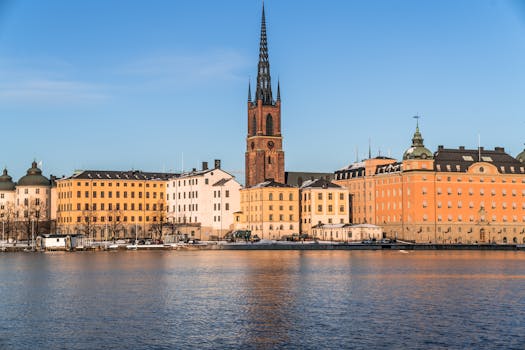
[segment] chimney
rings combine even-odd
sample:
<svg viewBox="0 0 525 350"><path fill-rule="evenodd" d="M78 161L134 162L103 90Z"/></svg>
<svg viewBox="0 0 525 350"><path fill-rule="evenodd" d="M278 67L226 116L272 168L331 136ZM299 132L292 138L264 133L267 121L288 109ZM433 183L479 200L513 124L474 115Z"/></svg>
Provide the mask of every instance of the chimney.
<svg viewBox="0 0 525 350"><path fill-rule="evenodd" d="M459 146L459 150L465 150L465 146Z"/></svg>
<svg viewBox="0 0 525 350"><path fill-rule="evenodd" d="M192 168L192 172L196 172L196 168Z"/></svg>
<svg viewBox="0 0 525 350"><path fill-rule="evenodd" d="M220 169L221 167L221 160L219 159L215 159L214 162L214 168L216 169Z"/></svg>
<svg viewBox="0 0 525 350"><path fill-rule="evenodd" d="M208 162L204 162L203 160L202 165L202 169L203 171L208 170Z"/></svg>

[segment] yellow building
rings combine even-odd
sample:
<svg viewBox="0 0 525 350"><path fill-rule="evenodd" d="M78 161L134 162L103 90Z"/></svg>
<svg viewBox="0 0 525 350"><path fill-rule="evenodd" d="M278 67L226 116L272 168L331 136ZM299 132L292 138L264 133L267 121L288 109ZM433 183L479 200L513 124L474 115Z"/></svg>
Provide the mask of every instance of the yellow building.
<svg viewBox="0 0 525 350"><path fill-rule="evenodd" d="M138 171L81 171L70 177L57 180L57 231L63 233L82 233L97 240L144 237L160 238L167 224L166 215L166 180L176 174L156 173L149 173Z"/></svg>
<svg viewBox="0 0 525 350"><path fill-rule="evenodd" d="M312 227L324 224L350 224L349 211L349 193L347 189L324 179L318 179L305 181L300 188L301 201L300 208L301 233L305 233L309 235L313 234Z"/></svg>
<svg viewBox="0 0 525 350"><path fill-rule="evenodd" d="M256 235L262 239L279 239L286 235L290 235L299 232L299 188L293 187L270 180L269 180L248 188L241 189L241 213L235 213L236 228L251 230L252 236Z"/></svg>

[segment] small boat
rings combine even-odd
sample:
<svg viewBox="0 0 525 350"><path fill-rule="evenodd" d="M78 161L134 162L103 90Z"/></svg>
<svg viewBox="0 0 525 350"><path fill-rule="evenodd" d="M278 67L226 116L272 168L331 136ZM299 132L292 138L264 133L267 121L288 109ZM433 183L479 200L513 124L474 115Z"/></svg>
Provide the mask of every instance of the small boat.
<svg viewBox="0 0 525 350"><path fill-rule="evenodd" d="M113 250L114 250L119 248L118 244L109 244L111 245L107 246L108 249Z"/></svg>

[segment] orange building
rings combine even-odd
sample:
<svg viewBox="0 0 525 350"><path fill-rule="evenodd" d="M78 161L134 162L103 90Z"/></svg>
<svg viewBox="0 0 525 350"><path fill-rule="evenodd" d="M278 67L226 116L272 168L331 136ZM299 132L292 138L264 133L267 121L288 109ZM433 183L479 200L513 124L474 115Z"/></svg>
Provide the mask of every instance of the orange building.
<svg viewBox="0 0 525 350"><path fill-rule="evenodd" d="M122 238L147 237L160 238L164 227L167 223L166 216L166 180L176 174L156 173L149 173L138 171L81 171L70 177L57 180L57 231L63 233L82 233L97 240L105 240Z"/></svg>
<svg viewBox="0 0 525 350"><path fill-rule="evenodd" d="M335 172L334 182L350 190L352 221L356 223L368 223L382 226L386 236L399 239L424 243L525 243L525 156L525 151L515 158L507 154L503 148L497 146L494 150L457 148L459 149L447 149L440 145L434 154L425 148L418 125L411 146L405 153L401 162L388 158L376 158L366 160Z"/></svg>

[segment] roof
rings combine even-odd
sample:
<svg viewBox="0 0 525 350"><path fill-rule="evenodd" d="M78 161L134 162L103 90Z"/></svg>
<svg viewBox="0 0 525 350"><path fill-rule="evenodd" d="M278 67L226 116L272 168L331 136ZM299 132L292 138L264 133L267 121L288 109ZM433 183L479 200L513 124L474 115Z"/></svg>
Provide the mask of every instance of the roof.
<svg viewBox="0 0 525 350"><path fill-rule="evenodd" d="M317 224L311 228L317 228L330 229L334 229L348 227L352 227L353 225L348 223L344 224L345 223L333 224L325 224L319 223L321 224Z"/></svg>
<svg viewBox="0 0 525 350"><path fill-rule="evenodd" d="M16 186L50 186L51 184L49 179L42 175L42 171L37 166L37 162L33 160L31 168L28 169L26 175L20 178Z"/></svg>
<svg viewBox="0 0 525 350"><path fill-rule="evenodd" d="M76 173L65 179L74 179L97 180L166 180L172 177L178 176L180 174L172 173L165 173L143 172L139 170L123 171L90 170L84 170Z"/></svg>
<svg viewBox="0 0 525 350"><path fill-rule="evenodd" d="M400 162L395 162L397 163L392 163L384 165L380 165L376 167L375 173L376 175L381 174L395 173L400 172L403 170L402 163Z"/></svg>
<svg viewBox="0 0 525 350"><path fill-rule="evenodd" d="M354 178L361 177L365 175L365 163L363 162L357 162L359 163L354 163L346 167L339 170L335 171L334 175L336 180L340 180Z"/></svg>
<svg viewBox="0 0 525 350"><path fill-rule="evenodd" d="M277 182L273 180L268 180L261 183L252 186L249 188L264 188L275 187L286 188L290 188L295 187L290 185Z"/></svg>
<svg viewBox="0 0 525 350"><path fill-rule="evenodd" d="M285 172L285 184L293 186L301 186L304 180L311 180L323 178L330 180L334 179L334 173L314 172Z"/></svg>
<svg viewBox="0 0 525 350"><path fill-rule="evenodd" d="M15 189L15 185L13 181L12 182L12 177L8 175L8 172L6 168L5 170L4 168L3 173L0 177L0 191L14 191Z"/></svg>
<svg viewBox="0 0 525 350"><path fill-rule="evenodd" d="M505 152L504 148L500 147L497 147L493 150L485 150L482 146L478 149L465 149L464 147L460 147L457 149L447 149L440 145L434 155L434 170L440 172L466 172L471 165L480 161L492 164L497 168L500 173L510 173L525 174L525 165Z"/></svg>
<svg viewBox="0 0 525 350"><path fill-rule="evenodd" d="M221 179L212 185L213 186L222 186L231 180L233 178L224 178L222 179Z"/></svg>
<svg viewBox="0 0 525 350"><path fill-rule="evenodd" d="M302 185L301 184L301 189L310 188L342 188L342 187L323 178L319 179L311 180L304 181Z"/></svg>

